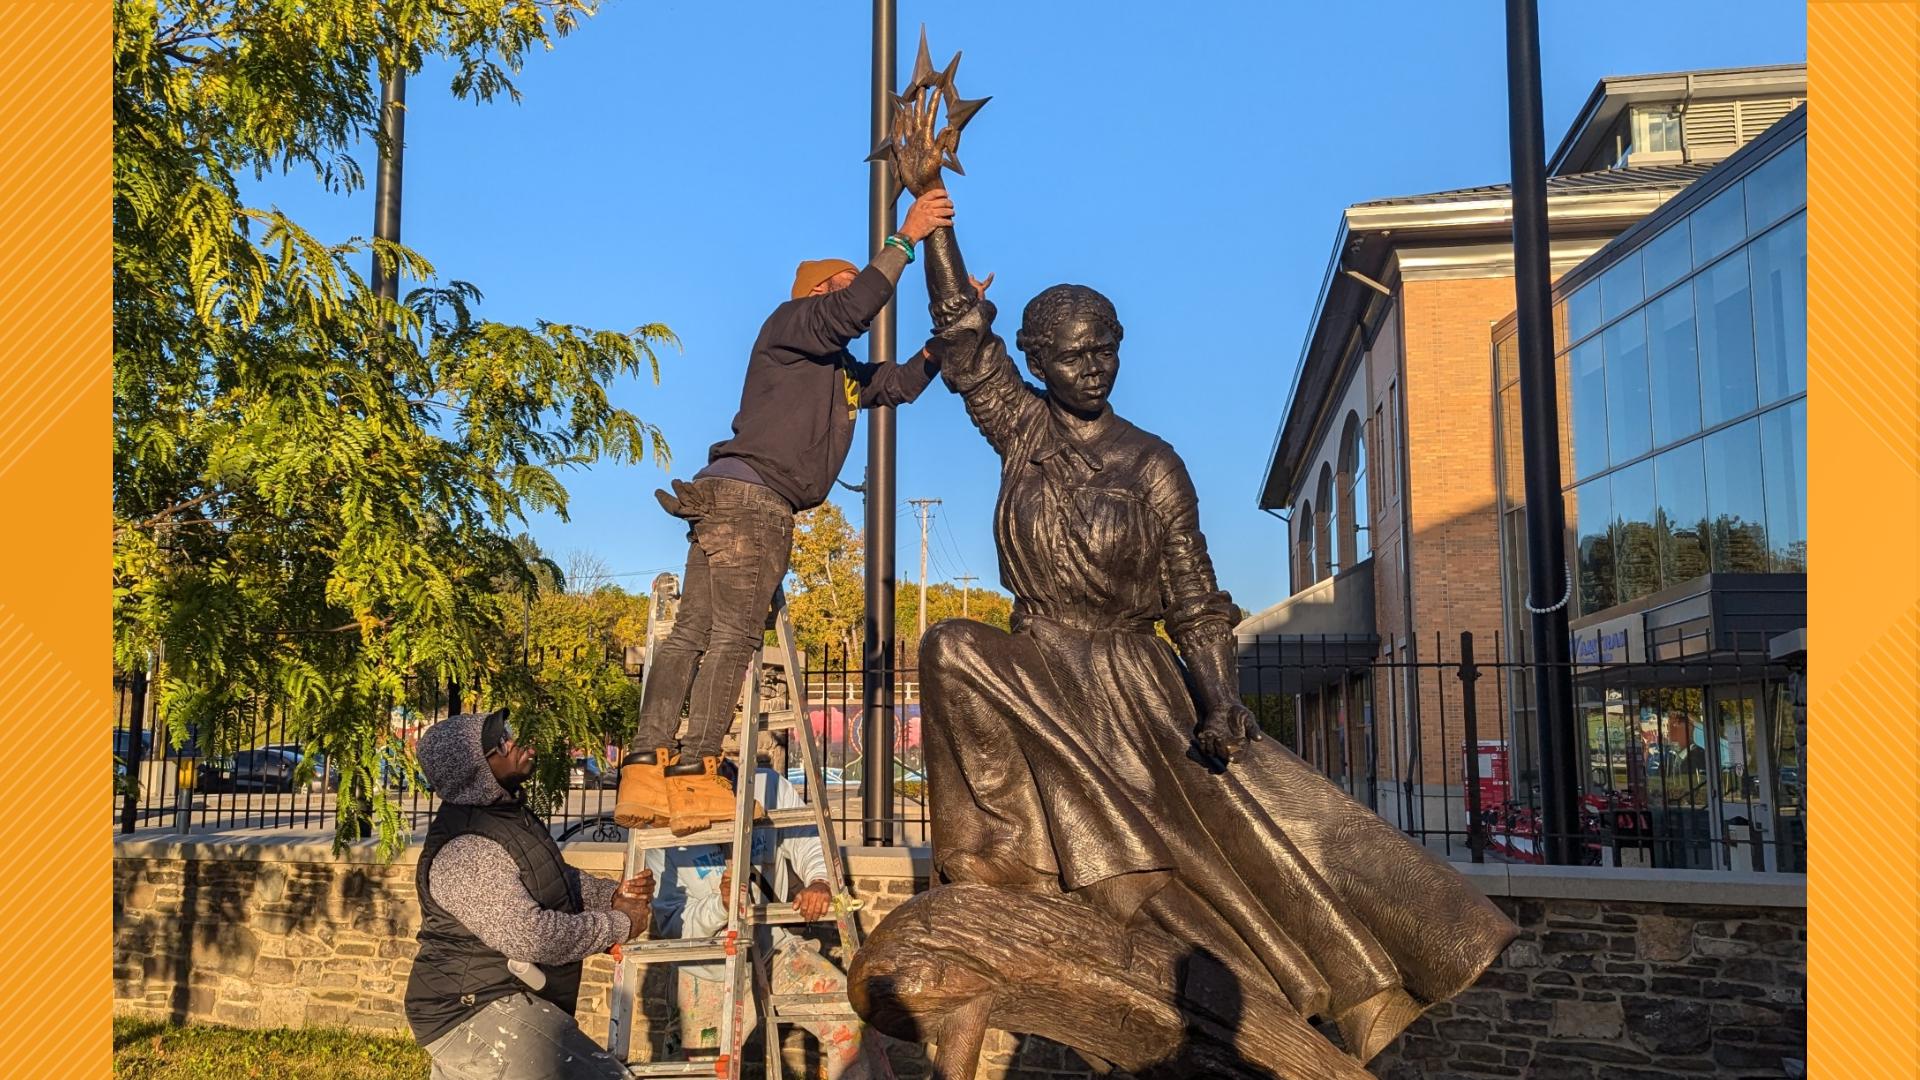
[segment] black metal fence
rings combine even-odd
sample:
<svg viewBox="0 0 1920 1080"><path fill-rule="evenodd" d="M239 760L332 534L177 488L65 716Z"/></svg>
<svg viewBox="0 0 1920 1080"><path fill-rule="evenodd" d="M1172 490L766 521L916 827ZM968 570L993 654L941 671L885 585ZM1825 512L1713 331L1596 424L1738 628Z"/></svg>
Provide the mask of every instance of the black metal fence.
<svg viewBox="0 0 1920 1080"><path fill-rule="evenodd" d="M1246 638L1238 643L1241 691L1271 735L1357 799L1427 846L1449 858L1537 862L1550 839L1542 831L1531 665L1506 655L1496 635L1489 650L1463 635L1384 655L1370 639ZM1725 651L1661 659L1574 663L1576 753L1581 763L1581 827L1574 844L1583 860L1594 865L1804 871L1804 797L1787 670L1761 656ZM302 748L282 720L264 709L256 725L224 747L177 746L153 733L152 703L140 678L117 679L116 763L118 828L167 830L334 829L338 806L337 774L320 755L301 769ZM808 720L821 750L822 790L806 790L798 755L777 744L774 763L808 798L824 800L843 843L858 844L878 824L894 844L920 846L930 841L918 684L913 668L896 673L889 812L876 823L866 818L863 792L875 775L863 756L862 670L847 654L823 656L804 673ZM567 788L554 791L550 823L565 838L619 839L611 823L620 746L573 748ZM422 681L388 711L391 731L406 746L449 711L447 688ZM408 829L422 829L438 803L403 765L380 777ZM769 672L766 694L775 705L785 696L784 673Z"/></svg>
<svg viewBox="0 0 1920 1080"><path fill-rule="evenodd" d="M1410 648L1384 654L1371 639L1247 637L1238 642L1242 694L1285 745L1353 796L1432 849L1450 858L1540 863L1551 840L1566 839L1586 864L1665 868L1805 871L1804 797L1788 670L1759 654L1734 650L1571 664L1576 708L1571 742L1579 765L1580 832L1552 838L1543 832L1532 664L1507 656L1497 635L1488 650L1463 633L1454 642L1435 637L1416 656Z"/></svg>
<svg viewBox="0 0 1920 1080"><path fill-rule="evenodd" d="M115 677L115 826L121 833L158 829L184 833L266 829L334 830L340 806L339 773L321 747L306 761L307 749L285 718L267 708L218 745L198 746L193 738L177 746L165 730L155 735L156 703L143 674ZM871 773L863 759L864 708L861 670L846 655L834 655L805 672L808 720L821 751L822 790L809 790L800 759L783 734L775 738L774 763L808 799L823 799L843 842L858 844L867 833L863 791ZM612 823L621 745L570 748L565 788L548 791L548 821L559 838L617 840L623 835ZM407 763L418 735L450 714L449 688L432 680L409 680L401 701L388 708L389 729L406 750L380 771L379 782L408 831L424 830L439 802ZM925 845L929 836L915 671L898 670L894 708L895 752L891 765L891 813L881 819L895 844ZM785 672L768 668L762 694L770 707L786 707Z"/></svg>

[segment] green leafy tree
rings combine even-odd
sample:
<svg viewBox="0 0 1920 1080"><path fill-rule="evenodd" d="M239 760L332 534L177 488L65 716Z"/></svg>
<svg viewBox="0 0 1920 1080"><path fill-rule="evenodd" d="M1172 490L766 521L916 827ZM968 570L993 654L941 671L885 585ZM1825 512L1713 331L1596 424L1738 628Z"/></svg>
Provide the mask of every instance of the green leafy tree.
<svg viewBox="0 0 1920 1080"><path fill-rule="evenodd" d="M836 666L844 656L857 668L864 635L865 593L862 535L847 522L844 512L831 501L797 516L789 585L796 636L814 666L824 657ZM928 583L928 623L965 616L1005 629L1010 627L1011 598L994 590L976 587L966 591L947 583ZM896 587L895 626L902 644L896 663L905 669L917 665L918 581L900 581Z"/></svg>
<svg viewBox="0 0 1920 1080"><path fill-rule="evenodd" d="M849 525L842 510L831 501L797 515L790 564L789 603L797 641L814 665L824 658L856 657L861 646L864 611L863 546L860 533Z"/></svg>
<svg viewBox="0 0 1920 1080"><path fill-rule="evenodd" d="M394 4L378 0L116 0L114 28L114 639L117 664L130 671L160 657L159 711L176 743L194 730L204 746L238 745L262 711L280 716L342 769L341 835L358 835L372 820L389 854L403 842L397 808L377 779L382 763L406 752L386 719L408 676L469 688L469 705L516 707L523 732L547 749L585 737L581 711L552 707L557 690L521 661L510 618L540 577L509 531L534 512L567 513L563 472L597 461L667 461L659 430L608 401L607 386L623 376L658 376L657 349L678 343L657 323L622 333L549 322L513 326L480 318L476 287L439 280L420 254L379 240L325 244L277 209L246 205L236 179L245 172L305 170L335 193L364 186L354 148L380 137L376 71L418 72L430 58L453 64L452 93L479 102L518 95L510 80L529 51L547 49L594 10L593 0L475 0ZM396 302L375 295L357 268L374 257L414 285Z"/></svg>
<svg viewBox="0 0 1920 1080"><path fill-rule="evenodd" d="M521 697L521 708L547 717L557 737L536 760L538 782L534 794L544 809L561 795L572 750L604 760L606 747L629 738L637 722L640 701L639 684L627 666L627 649L643 641L649 601L608 584L592 592L542 591L530 598L523 597L521 610L508 615L509 632L519 634L524 665L504 664L498 677L512 685L501 690Z"/></svg>

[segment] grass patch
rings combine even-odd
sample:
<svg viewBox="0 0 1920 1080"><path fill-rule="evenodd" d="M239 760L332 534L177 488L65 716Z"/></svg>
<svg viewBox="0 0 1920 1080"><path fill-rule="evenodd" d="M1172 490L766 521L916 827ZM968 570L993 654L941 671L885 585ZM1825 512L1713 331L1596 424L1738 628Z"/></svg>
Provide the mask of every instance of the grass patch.
<svg viewBox="0 0 1920 1080"><path fill-rule="evenodd" d="M427 1080L430 1069L427 1053L410 1039L335 1028L252 1030L210 1025L180 1027L136 1017L117 1016L114 1020L114 1075L121 1080L384 1080Z"/></svg>

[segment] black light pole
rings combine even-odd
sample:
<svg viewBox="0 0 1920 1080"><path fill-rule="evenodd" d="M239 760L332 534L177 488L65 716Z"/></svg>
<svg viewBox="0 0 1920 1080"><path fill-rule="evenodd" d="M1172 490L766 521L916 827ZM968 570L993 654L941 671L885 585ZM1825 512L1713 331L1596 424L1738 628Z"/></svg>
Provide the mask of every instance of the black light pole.
<svg viewBox="0 0 1920 1080"><path fill-rule="evenodd" d="M375 183L375 213L374 234L377 239L397 244L400 239L404 137L405 71L382 72L381 87L381 126L384 148L380 154ZM398 281L397 265L390 270L378 252L373 253L371 280L374 295L389 301L397 299ZM366 792L352 792L362 814L357 838L364 838L371 833L372 803ZM458 685L449 679L449 694L457 711L459 695ZM386 373L391 382L392 374L390 366ZM348 795L344 782L342 796Z"/></svg>
<svg viewBox="0 0 1920 1080"><path fill-rule="evenodd" d="M893 840L892 804L893 710L895 683L895 412L891 406L870 409L865 490L865 608L863 656L864 770L862 791L863 843L872 846L889 846ZM896 62L895 0L873 0L871 134L876 145L889 130ZM896 226L891 165L884 159L870 165L868 252L878 251ZM869 361L877 365L894 363L896 340L895 304L891 300L873 321L869 339Z"/></svg>
<svg viewBox="0 0 1920 1080"><path fill-rule="evenodd" d="M405 72L386 73L382 79L381 128L386 146L380 156L375 187L375 238L397 244L400 236L405 100ZM372 270L372 286L376 295L388 300L397 299L397 274L387 268L376 252Z"/></svg>
<svg viewBox="0 0 1920 1080"><path fill-rule="evenodd" d="M1550 270L1537 0L1506 0L1509 109L1516 294L1530 590L1527 604L1531 617L1537 732L1547 862L1570 865L1577 847L1580 776L1574 741L1570 645L1567 604L1573 586L1565 550L1565 510L1560 481L1558 402L1551 333Z"/></svg>

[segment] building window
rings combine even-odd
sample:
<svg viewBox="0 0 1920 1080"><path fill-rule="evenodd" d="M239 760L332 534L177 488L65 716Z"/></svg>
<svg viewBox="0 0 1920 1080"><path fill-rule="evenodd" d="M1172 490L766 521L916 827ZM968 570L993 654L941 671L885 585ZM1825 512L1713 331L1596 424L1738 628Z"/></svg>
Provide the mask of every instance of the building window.
<svg viewBox="0 0 1920 1080"><path fill-rule="evenodd" d="M1383 512L1393 497L1391 484L1392 466L1389 447L1389 435L1384 424L1384 405L1377 405L1373 414L1372 436L1382 464L1383 475L1387 478L1387 486L1382 488L1381 505Z"/></svg>
<svg viewBox="0 0 1920 1080"><path fill-rule="evenodd" d="M1615 603L1625 603L1657 591L1661 588L1660 558L1657 534L1657 504L1653 461L1643 461L1612 474L1613 550L1617 591Z"/></svg>
<svg viewBox="0 0 1920 1080"><path fill-rule="evenodd" d="M1664 230L1657 236L1647 242L1642 251L1642 259L1645 290L1651 296L1685 277L1692 269L1690 227L1688 221L1684 219Z"/></svg>
<svg viewBox="0 0 1920 1080"><path fill-rule="evenodd" d="M1370 555L1368 532L1371 515L1366 486L1366 451L1364 426L1357 413L1349 412L1342 431L1339 453L1340 471L1336 480L1338 487L1336 520L1343 529L1334 535L1341 567L1351 567Z"/></svg>
<svg viewBox="0 0 1920 1080"><path fill-rule="evenodd" d="M1746 236L1742 184L1734 183L1691 214L1694 267L1700 267L1739 244Z"/></svg>
<svg viewBox="0 0 1920 1080"><path fill-rule="evenodd" d="M1620 464L1643 455L1651 448L1651 436L1646 335L1640 313L1636 312L1610 326L1601 336L1605 374L1607 429L1610 462Z"/></svg>
<svg viewBox="0 0 1920 1080"><path fill-rule="evenodd" d="M1610 607L1615 603L1615 571L1612 531L1611 480L1607 476L1582 484L1570 494L1568 512L1575 525L1576 570L1579 612L1584 615Z"/></svg>
<svg viewBox="0 0 1920 1080"><path fill-rule="evenodd" d="M1330 465L1323 462L1316 495L1321 510L1317 522L1314 541L1318 558L1315 568L1315 581L1331 577L1341 568L1335 538L1341 534L1333 473Z"/></svg>
<svg viewBox="0 0 1920 1080"><path fill-rule="evenodd" d="M1621 260L1599 277L1602 320L1611 320L1639 305L1645 298L1642 276L1641 255L1637 251Z"/></svg>
<svg viewBox="0 0 1920 1080"><path fill-rule="evenodd" d="M1600 339L1594 337L1570 351L1571 423L1574 475L1583 478L1600 472L1608 464L1606 378Z"/></svg>
<svg viewBox="0 0 1920 1080"><path fill-rule="evenodd" d="M1569 341L1578 341L1597 329L1603 321L1602 304L1598 283L1590 281L1572 293L1567 300L1567 332Z"/></svg>
<svg viewBox="0 0 1920 1080"><path fill-rule="evenodd" d="M1702 442L1696 439L1662 453L1654 461L1654 487L1658 503L1657 538L1663 587L1683 583L1710 572L1708 551L1709 519Z"/></svg>
<svg viewBox="0 0 1920 1080"><path fill-rule="evenodd" d="M1691 289L1681 288L1667 292L1646 306L1646 317L1651 390L1653 445L1663 446L1701 431L1699 365L1694 312L1694 298Z"/></svg>
<svg viewBox="0 0 1920 1080"><path fill-rule="evenodd" d="M1703 419L1706 425L1713 426L1752 411L1758 404L1753 345L1754 324L1748 277L1747 252L1742 249L1697 275L1693 283L1697 324Z"/></svg>
<svg viewBox="0 0 1920 1080"><path fill-rule="evenodd" d="M1765 501L1756 466L1761 460L1758 420L1749 420L1709 435L1704 441L1708 505L1711 516L1711 561L1714 572L1755 573L1767 571L1769 565Z"/></svg>
<svg viewBox="0 0 1920 1080"><path fill-rule="evenodd" d="M1750 230L1759 231L1806 205L1806 143L1797 140L1793 145L1777 154L1752 172L1745 181L1745 193L1747 225Z"/></svg>
<svg viewBox="0 0 1920 1080"><path fill-rule="evenodd" d="M1769 568L1775 572L1806 573L1807 530L1806 525L1807 483L1806 402L1803 398L1784 408L1771 410L1759 417L1760 427L1762 481L1766 510L1766 535L1770 547Z"/></svg>
<svg viewBox="0 0 1920 1080"><path fill-rule="evenodd" d="M1633 126L1631 154L1680 153L1683 149L1680 117L1669 108L1657 109L1637 109L1633 111Z"/></svg>
<svg viewBox="0 0 1920 1080"><path fill-rule="evenodd" d="M1317 531L1312 503L1304 500L1294 515L1295 529L1295 546L1296 550L1294 576L1295 593L1315 584L1317 560L1314 544L1314 538Z"/></svg>
<svg viewBox="0 0 1920 1080"><path fill-rule="evenodd" d="M1764 405L1806 390L1807 239L1805 213L1754 240L1748 248L1751 264L1754 344L1760 400Z"/></svg>

